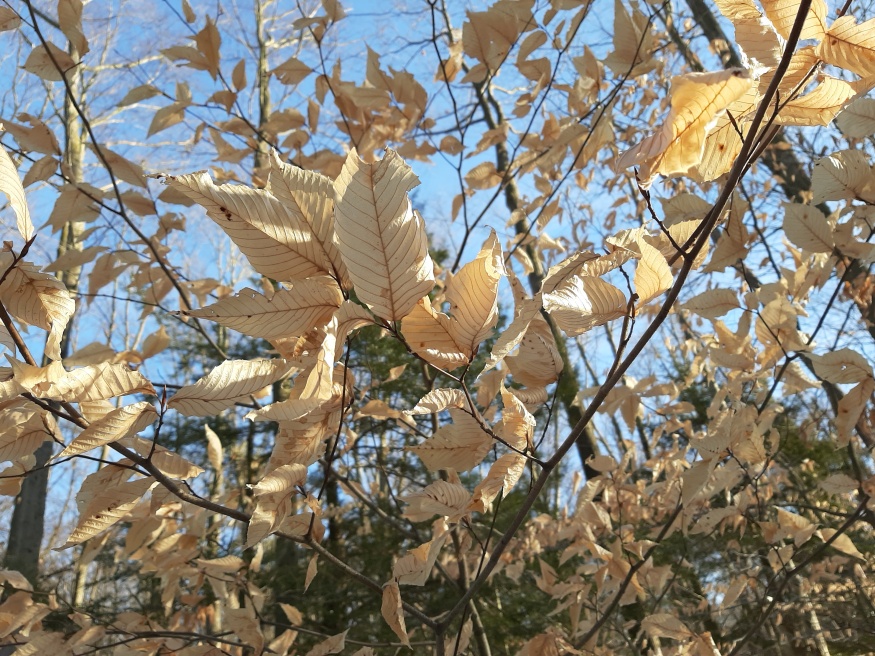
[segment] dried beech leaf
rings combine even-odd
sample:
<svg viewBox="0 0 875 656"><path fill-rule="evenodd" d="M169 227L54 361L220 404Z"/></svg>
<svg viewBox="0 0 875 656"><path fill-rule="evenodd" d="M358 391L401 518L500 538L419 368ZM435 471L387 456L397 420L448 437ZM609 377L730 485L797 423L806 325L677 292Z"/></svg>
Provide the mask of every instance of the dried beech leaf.
<svg viewBox="0 0 875 656"><path fill-rule="evenodd" d="M335 242L334 225L335 220L333 182L327 177L318 173L293 166L281 161L276 151L271 150L270 169L267 189L271 193L292 212L298 214L310 227L313 237L325 251L332 270L331 275L345 289L351 289L352 285L345 265Z"/></svg>
<svg viewBox="0 0 875 656"><path fill-rule="evenodd" d="M26 200L24 189L16 168L12 160L4 148L0 145L0 192L4 193L9 199L9 203L16 215L18 232L25 241L29 241L34 236L34 230Z"/></svg>
<svg viewBox="0 0 875 656"><path fill-rule="evenodd" d="M783 226L784 232L791 243L800 248L813 253L831 253L835 245L832 230L826 218L820 210L812 206L793 203L785 203L785 216Z"/></svg>
<svg viewBox="0 0 875 656"><path fill-rule="evenodd" d="M871 396L875 391L875 379L867 376L839 400L835 423L837 435L837 446L844 447L849 443L858 421L865 410Z"/></svg>
<svg viewBox="0 0 875 656"><path fill-rule="evenodd" d="M408 192L419 183L409 166L393 151L388 151L386 157L373 164L365 164L354 149L349 154L341 174L335 182L335 228L338 246L359 299L378 316L389 321L396 321L405 317L434 286L433 264L428 252L427 236L422 218L412 210Z"/></svg>
<svg viewBox="0 0 875 656"><path fill-rule="evenodd" d="M291 371L291 366L286 360L231 360L222 363L194 384L182 387L168 402L168 406L187 416L209 416L219 414L239 401L246 400L248 396L285 377Z"/></svg>
<svg viewBox="0 0 875 656"><path fill-rule="evenodd" d="M0 433L0 461L18 462L23 457L32 455L43 443L52 439L57 427L53 419L33 410L13 407L0 412L0 426L5 427Z"/></svg>
<svg viewBox="0 0 875 656"><path fill-rule="evenodd" d="M197 310L186 311L181 314L211 320L244 334L270 340L279 338L300 337L314 326L325 325L343 302L341 290L331 278L317 277L311 279L295 281L288 284L290 288L277 290L270 299L250 288L245 288L234 296L226 297L213 304Z"/></svg>
<svg viewBox="0 0 875 656"><path fill-rule="evenodd" d="M875 75L875 18L858 25L853 15L845 15L835 20L829 28L825 36L816 49L817 56L827 63L853 72L865 78Z"/></svg>
<svg viewBox="0 0 875 656"><path fill-rule="evenodd" d="M489 434L485 432L474 418L460 409L450 408L450 414L454 423L442 426L425 442L408 450L416 453L430 471L437 471L441 469L454 469L461 472L473 469L483 460L492 445L492 440Z"/></svg>
<svg viewBox="0 0 875 656"><path fill-rule="evenodd" d="M240 185L225 184L216 186L206 171L191 174L165 177L166 183L206 209L209 217L218 224L240 249L255 270L266 277L280 281L290 281L334 272L330 259L322 244L314 237L313 231L300 214L293 212L269 192Z"/></svg>
<svg viewBox="0 0 875 656"><path fill-rule="evenodd" d="M405 624L401 597L398 583L394 581L383 585L381 611L383 617L389 626L403 644L410 648L410 643Z"/></svg>
<svg viewBox="0 0 875 656"><path fill-rule="evenodd" d="M73 440L56 458L63 458L84 453L90 450L137 434L158 419L158 413L150 402L139 402L115 409L93 423Z"/></svg>
<svg viewBox="0 0 875 656"><path fill-rule="evenodd" d="M284 520L296 510L296 498L299 494L298 488L306 482L307 472L306 466L299 464L287 464L274 469L251 488L256 501L256 507L250 518L247 534L246 548L251 547L279 529Z"/></svg>
<svg viewBox="0 0 875 656"><path fill-rule="evenodd" d="M639 307L644 305L671 287L673 282L671 270L664 256L655 248L642 240L638 243L641 253L641 257L636 268L634 278L635 290L639 297Z"/></svg>
<svg viewBox="0 0 875 656"><path fill-rule="evenodd" d="M44 368L34 367L15 361L11 361L16 380L38 398L72 402L97 401L135 393L157 394L150 382L139 373L122 364L103 363L65 371L58 361Z"/></svg>
<svg viewBox="0 0 875 656"><path fill-rule="evenodd" d="M53 44L49 42L45 45L37 45L28 56L23 68L28 71L47 81L62 81L65 74L77 65L70 55Z"/></svg>
<svg viewBox="0 0 875 656"><path fill-rule="evenodd" d="M445 314L434 310L429 299L426 297L421 299L411 312L402 321L401 332L412 350L420 357L433 365L451 370L470 362L470 357L464 352L463 347L456 343L451 318Z"/></svg>
<svg viewBox="0 0 875 656"><path fill-rule="evenodd" d="M741 307L735 292L729 289L720 288L706 291L695 296L685 303L682 307L708 319L715 319L726 314L730 311Z"/></svg>
<svg viewBox="0 0 875 656"><path fill-rule="evenodd" d="M430 391L421 399L413 409L405 411L404 414L411 415L438 413L448 408L461 408L467 406L467 400L462 390L441 388Z"/></svg>
<svg viewBox="0 0 875 656"><path fill-rule="evenodd" d="M858 549L850 538L846 534L842 534L830 543L832 547L841 552L865 562L867 562L867 558ZM820 533L824 541L831 539L837 533L837 529L827 528L821 528Z"/></svg>
<svg viewBox="0 0 875 656"><path fill-rule="evenodd" d="M614 13L613 49L603 61L617 76L636 77L657 68L658 60L652 57L654 46L654 39L648 18L636 5L630 14L622 0L615 0Z"/></svg>
<svg viewBox="0 0 875 656"><path fill-rule="evenodd" d="M816 161L811 178L813 195L812 204L818 204L826 201L859 199L865 202L875 202L875 175L866 155L859 150L843 150Z"/></svg>
<svg viewBox="0 0 875 656"><path fill-rule="evenodd" d="M305 656L326 656L330 654L336 654L341 652L345 647L345 639L349 629L343 632L327 639L319 643L307 652ZM312 578L309 574L311 569L315 573L315 564L317 556L315 553L311 560L311 567L308 567L308 581L305 590Z"/></svg>
<svg viewBox="0 0 875 656"><path fill-rule="evenodd" d="M672 78L671 109L662 130L646 138L622 155L617 162L616 168L620 170L633 166L639 166L639 177L643 186L648 187L658 174L669 175L687 172L702 161L706 137L716 119L734 102L740 99L750 90L752 82L746 71L739 69L729 69L725 71L709 73L692 73Z"/></svg>
<svg viewBox="0 0 875 656"><path fill-rule="evenodd" d="M80 506L80 517L77 525L61 549L65 549L88 540L121 520L139 503L141 499L157 482L151 478L142 478L134 481L124 482L95 490L86 500L79 500Z"/></svg>
<svg viewBox="0 0 875 656"><path fill-rule="evenodd" d="M445 297L450 304L450 313L453 319L450 325L454 342L462 347L467 357L473 358L482 341L491 334L498 319L497 295L499 282L502 276L506 275L501 247L493 230L474 260L464 265L448 284Z"/></svg>
<svg viewBox="0 0 875 656"><path fill-rule="evenodd" d="M19 320L49 331L45 349L48 357L54 360L60 360L60 343L65 329L75 310L75 301L61 280L49 274L41 273L34 265L21 261L13 266L12 254L8 251L0 253L0 270L5 272L4 280L0 284L0 300L10 315Z"/></svg>
<svg viewBox="0 0 875 656"><path fill-rule="evenodd" d="M783 39L788 39L799 10L798 0L763 0L762 4L765 15ZM819 40L823 38L826 28L826 19L828 10L825 0L813 0L804 21L800 36L801 40L812 39Z"/></svg>
<svg viewBox="0 0 875 656"><path fill-rule="evenodd" d="M865 138L875 134L875 99L867 98L858 98L848 105L836 118L836 124L845 136L852 138Z"/></svg>
<svg viewBox="0 0 875 656"><path fill-rule="evenodd" d="M441 519L434 523L434 530L433 539L413 549L408 550L406 554L397 560L393 566L393 577L399 584L421 586L425 584L431 573L442 547L449 535L445 521Z"/></svg>
<svg viewBox="0 0 875 656"><path fill-rule="evenodd" d="M443 480L439 480L429 485L422 491L410 494L402 499L409 505L403 515L410 520L416 522L428 520L437 515L446 517L448 522L456 522L467 513L467 507L470 501L471 495L463 486Z"/></svg>
<svg viewBox="0 0 875 656"><path fill-rule="evenodd" d="M544 308L554 319L559 327L570 336L580 335L595 327L625 315L627 303L625 295L617 288L597 277L574 275L555 288L553 292L544 295Z"/></svg>
<svg viewBox="0 0 875 656"><path fill-rule="evenodd" d="M485 513L490 511L492 503L499 495L506 495L516 484L524 472L527 461L525 457L516 453L507 453L496 460L491 467L487 475L475 488L469 508L471 511Z"/></svg>
<svg viewBox="0 0 875 656"><path fill-rule="evenodd" d="M857 383L874 376L872 366L868 360L858 352L848 348L843 348L820 355L809 355L814 367L815 373L820 377L834 384L840 384Z"/></svg>

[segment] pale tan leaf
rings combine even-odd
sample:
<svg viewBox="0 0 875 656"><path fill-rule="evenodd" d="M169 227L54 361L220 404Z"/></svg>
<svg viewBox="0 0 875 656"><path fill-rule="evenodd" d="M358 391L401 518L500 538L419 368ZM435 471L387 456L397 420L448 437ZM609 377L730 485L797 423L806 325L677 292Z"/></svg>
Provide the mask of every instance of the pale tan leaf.
<svg viewBox="0 0 875 656"><path fill-rule="evenodd" d="M858 25L853 16L848 15L837 18L832 24L817 49L816 54L827 63L853 72L865 78L875 74L875 18Z"/></svg>
<svg viewBox="0 0 875 656"><path fill-rule="evenodd" d="M449 535L446 523L441 519L434 523L434 531L432 540L413 549L408 550L406 554L397 560L393 566L393 577L399 584L421 586L425 584L431 573L442 547Z"/></svg>
<svg viewBox="0 0 875 656"><path fill-rule="evenodd" d="M490 161L486 161L479 164L470 170L465 176L465 183L470 189L479 190L491 189L501 184L503 178L502 174L497 171L494 163Z"/></svg>
<svg viewBox="0 0 875 656"><path fill-rule="evenodd" d="M248 413L245 417L257 421L292 421L300 419L326 404L334 395L334 365L336 356L337 318L333 317L325 330L318 347L305 363L305 368L297 377L288 399ZM336 398L337 404L341 399Z"/></svg>
<svg viewBox="0 0 875 656"><path fill-rule="evenodd" d="M762 5L766 16L783 39L788 39L799 10L798 0L763 0ZM826 28L827 6L825 0L813 0L804 21L800 36L801 40L812 39L819 40L823 38Z"/></svg>
<svg viewBox="0 0 875 656"><path fill-rule="evenodd" d="M458 471L467 471L477 466L484 458L492 445L492 439L480 426L474 418L460 409L453 408L449 409L453 423L442 426L425 442L408 450L416 453L431 472L443 469L454 469Z"/></svg>
<svg viewBox="0 0 875 656"><path fill-rule="evenodd" d="M237 245L257 272L269 278L280 281L290 281L333 272L329 257L322 245L314 236L310 227L299 214L293 212L271 194L266 191L239 185L224 184L216 186L206 172L166 177L166 182L206 209L208 216L220 226Z"/></svg>
<svg viewBox="0 0 875 656"><path fill-rule="evenodd" d="M735 41L749 60L754 60L758 65L768 67L775 67L779 62L783 48L783 42L775 28L764 16L752 0L714 0L722 14L731 20L735 28Z"/></svg>
<svg viewBox="0 0 875 656"><path fill-rule="evenodd" d="M95 245L81 249L72 249L68 250L55 260L41 269L44 272L55 272L66 271L77 268L92 261L101 253L107 250L107 247Z"/></svg>
<svg viewBox="0 0 875 656"><path fill-rule="evenodd" d="M517 390L509 390L502 384L500 390L503 406L501 421L499 428L500 437L511 446L519 450L525 450L533 447L533 438L536 422L534 418L517 395Z"/></svg>
<svg viewBox="0 0 875 656"><path fill-rule="evenodd" d="M223 298L216 303L197 310L185 311L181 314L210 320L247 335L269 339L300 337L315 326L325 325L343 302L341 291L334 280L321 276L314 278L288 283L290 288L277 290L272 297L268 298L252 289L245 288L235 295Z"/></svg>
<svg viewBox="0 0 875 656"><path fill-rule="evenodd" d="M210 464L216 472L223 472L223 448L220 439L213 429L205 423L204 427L207 444L207 456Z"/></svg>
<svg viewBox="0 0 875 656"><path fill-rule="evenodd" d="M397 582L392 581L383 586L382 597L381 612L383 617L389 626L403 644L410 647L410 643L405 624L401 597L399 588Z"/></svg>
<svg viewBox="0 0 875 656"><path fill-rule="evenodd" d="M534 299L526 298L518 302L515 312L515 317L511 323L498 337L494 342L492 350L480 375L484 374L495 368L512 350L518 346L523 339L531 322L540 312L542 305L542 299L539 293Z"/></svg>
<svg viewBox="0 0 875 656"><path fill-rule="evenodd" d="M627 303L624 295L619 289L597 277L574 275L555 288L553 292L544 295L544 308L553 318L558 326L570 336L580 335L595 327L625 315Z"/></svg>
<svg viewBox="0 0 875 656"><path fill-rule="evenodd" d="M678 173L685 173L702 161L706 137L716 119L734 102L740 99L750 90L752 82L746 71L739 69L729 69L724 71L709 73L692 73L672 78L671 110L662 129L653 135L647 137L619 158L616 165L618 170L639 165L639 177L644 187L649 186L657 174L670 175Z"/></svg>
<svg viewBox="0 0 875 656"><path fill-rule="evenodd" d="M26 200L24 189L15 166L12 160L4 148L0 145L0 192L4 193L9 199L9 203L16 215L18 232L26 242L34 236L34 230Z"/></svg>
<svg viewBox="0 0 875 656"><path fill-rule="evenodd" d="M840 473L833 474L820 481L819 487L829 494L835 495L850 494L856 491L859 486L859 482L847 474Z"/></svg>
<svg viewBox="0 0 875 656"><path fill-rule="evenodd" d="M858 98L849 104L836 118L836 124L845 136L852 138L864 138L875 134L875 99L867 98Z"/></svg>
<svg viewBox="0 0 875 656"><path fill-rule="evenodd" d="M16 29L21 25L21 18L15 10L7 6L0 7L0 31L8 31Z"/></svg>
<svg viewBox="0 0 875 656"><path fill-rule="evenodd" d="M49 336L45 348L47 356L54 360L60 359L60 343L65 329L75 310L75 301L62 281L51 275L39 272L36 267L21 260L13 267L12 254L7 251L0 254L0 270L7 272L3 281L0 285L0 300L8 312L16 319L49 331Z"/></svg>
<svg viewBox="0 0 875 656"><path fill-rule="evenodd" d="M846 534L841 534L830 543L833 548L845 554L866 562L867 559L858 549ZM820 531L822 538L826 541L834 537L837 532L837 529L827 528L822 528Z"/></svg>
<svg viewBox="0 0 875 656"><path fill-rule="evenodd" d="M110 150L105 146L101 145L99 150L108 163L113 176L120 180L139 187L146 188L145 174L141 166ZM98 149L92 146L92 150L96 153Z"/></svg>
<svg viewBox="0 0 875 656"><path fill-rule="evenodd" d="M89 51L88 41L82 31L82 16L83 4L81 0L58 0L58 22L62 31L81 58Z"/></svg>
<svg viewBox="0 0 875 656"><path fill-rule="evenodd" d="M200 475L204 470L180 455L150 440L137 437L128 437L118 441L121 445L133 450L143 458L147 458L165 475L169 477L182 480L194 478Z"/></svg>
<svg viewBox="0 0 875 656"><path fill-rule="evenodd" d="M56 425L53 420L33 410L13 407L0 412L0 426L5 427L0 433L0 461L18 462L25 456L30 456L46 441L52 440Z"/></svg>
<svg viewBox="0 0 875 656"><path fill-rule="evenodd" d="M847 446L852 436L856 425L866 408L870 398L875 391L875 379L867 376L839 400L835 422L837 435L837 446L842 447Z"/></svg>
<svg viewBox="0 0 875 656"><path fill-rule="evenodd" d="M413 409L405 411L404 414L411 415L438 413L448 408L460 408L465 407L467 403L466 398L462 390L456 389L439 388L430 391L421 399Z"/></svg>
<svg viewBox="0 0 875 656"><path fill-rule="evenodd" d="M66 371L59 362L55 362L46 367L33 367L17 361L11 361L16 380L38 398L72 402L97 401L135 393L157 394L150 382L138 372L134 371L122 364L102 363Z"/></svg>
<svg viewBox="0 0 875 656"><path fill-rule="evenodd" d="M637 6L633 6L631 15L622 0L615 0L614 6L613 50L605 57L604 62L617 76L636 77L657 68L658 62L652 55L655 44L650 22Z"/></svg>
<svg viewBox="0 0 875 656"><path fill-rule="evenodd" d="M798 247L812 253L831 253L835 246L832 230L826 218L820 210L813 206L794 203L784 203L785 215L783 228L788 240Z"/></svg>
<svg viewBox="0 0 875 656"><path fill-rule="evenodd" d="M444 297L450 304L450 314L453 320L450 324L454 342L463 348L466 355L472 360L481 342L491 334L498 319L497 293L501 277L506 274L501 247L493 230L474 260L464 265L448 284Z"/></svg>
<svg viewBox="0 0 875 656"><path fill-rule="evenodd" d="M55 173L58 167L58 161L53 155L46 155L33 163L28 170L24 177L22 184L25 189L36 182L49 180Z"/></svg>
<svg viewBox="0 0 875 656"><path fill-rule="evenodd" d="M253 494L256 498L256 508L252 514L248 525L246 547L251 547L279 529L284 520L296 511L295 500L299 493L297 488L306 482L307 472L306 466L295 463L281 466L273 470L252 487Z"/></svg>
<svg viewBox="0 0 875 656"><path fill-rule="evenodd" d="M47 46L41 45L34 47L24 64L23 68L28 71L47 81L63 81L63 75L77 65L70 55L48 41Z"/></svg>
<svg viewBox="0 0 875 656"><path fill-rule="evenodd" d="M289 85L296 85L305 79L314 70L295 57L292 57L287 60L268 72L277 78L282 84Z"/></svg>
<svg viewBox="0 0 875 656"><path fill-rule="evenodd" d="M682 305L682 307L708 319L715 319L726 314L727 312L741 307L735 292L729 289L723 288L719 288L706 291L695 296Z"/></svg>
<svg viewBox="0 0 875 656"><path fill-rule="evenodd" d="M98 489L89 500L86 507L80 511L80 515L77 525L64 544L62 549L81 543L95 536L124 518L140 501L144 494L150 490L156 483L153 478L145 478L132 481L119 483Z"/></svg>
<svg viewBox="0 0 875 656"><path fill-rule="evenodd" d="M451 318L445 314L434 310L428 297L423 297L402 322L401 331L410 348L420 357L433 365L451 370L468 363L470 359L455 341L451 324Z"/></svg>
<svg viewBox="0 0 875 656"><path fill-rule="evenodd" d="M776 508L777 523L785 533L787 537L791 537L797 547L805 543L817 530L818 526L806 518L798 514L782 508Z"/></svg>
<svg viewBox="0 0 875 656"><path fill-rule="evenodd" d="M324 443L327 437L335 433L340 414L339 410L333 411L318 410L299 420L287 422L279 422L279 427L274 441L274 445L267 467L268 471L281 465L298 463L308 466L318 460L324 453Z"/></svg>
<svg viewBox="0 0 875 656"><path fill-rule="evenodd" d="M530 5L512 3L495 3L486 11L467 11L465 21L462 27L462 45L465 54L480 62L467 73L464 81L478 82L483 80L490 71L497 71L504 61L523 30L533 22Z"/></svg>
<svg viewBox="0 0 875 656"><path fill-rule="evenodd" d="M865 93L872 88L875 79L871 75L869 79L853 82L849 82L830 76L822 75L818 83L810 92L783 105L776 119L777 123L784 125L809 126L828 126L840 111L858 96Z"/></svg>
<svg viewBox="0 0 875 656"><path fill-rule="evenodd" d="M93 423L75 438L56 458L63 458L84 453L90 450L136 434L143 430L158 419L158 414L152 404L144 401L115 409L100 419Z"/></svg>
<svg viewBox="0 0 875 656"><path fill-rule="evenodd" d="M415 522L425 521L436 515L444 516L451 522L456 522L467 513L466 509L470 501L471 496L463 486L443 480L438 480L421 491L406 496L402 500L409 504L403 516Z"/></svg>
<svg viewBox="0 0 875 656"><path fill-rule="evenodd" d="M284 360L232 360L224 362L193 384L180 388L168 402L168 406L187 416L207 416L219 414L239 401L246 400L248 396L285 377L293 367Z"/></svg>
<svg viewBox="0 0 875 656"><path fill-rule="evenodd" d="M155 113L147 131L147 138L162 131L180 123L184 120L186 105L178 102L175 102L167 106L158 109Z"/></svg>
<svg viewBox="0 0 875 656"><path fill-rule="evenodd" d="M334 193L332 180L321 174L296 167L281 161L276 151L271 150L268 190L291 211L299 213L310 227L314 238L325 251L332 270L331 274L345 290L352 288L347 269L334 238Z"/></svg>
<svg viewBox="0 0 875 656"><path fill-rule="evenodd" d="M135 87L126 93L124 97L117 105L117 107L124 107L136 104L143 100L146 100L160 94L162 91L153 85L147 84Z"/></svg>
<svg viewBox="0 0 875 656"><path fill-rule="evenodd" d="M469 508L471 511L485 513L491 510L492 503L500 494L505 495L514 487L525 470L527 461L525 457L516 453L507 453L496 460L491 467L487 475L475 488Z"/></svg>
<svg viewBox="0 0 875 656"><path fill-rule="evenodd" d="M750 123L746 118L753 112L760 100L757 87L751 86L742 97L730 104L717 119L713 127L707 134L701 161L691 172L695 177L704 181L715 180L730 170L741 151L743 140L747 135Z"/></svg>
<svg viewBox="0 0 875 656"><path fill-rule="evenodd" d="M641 253L641 257L636 268L634 278L635 290L639 297L639 307L644 305L671 287L673 280L671 270L664 256L655 248L643 240L638 242Z"/></svg>
<svg viewBox="0 0 875 656"><path fill-rule="evenodd" d="M809 357L813 364L815 372L818 376L834 384L840 384L857 383L873 376L872 366L866 358L859 353L849 348L843 348L820 355L809 354Z"/></svg>
<svg viewBox="0 0 875 656"><path fill-rule="evenodd" d="M813 196L812 203L817 204L827 201L860 199L866 202L875 202L875 175L866 155L860 150L843 150L816 161L812 173L811 179Z"/></svg>
<svg viewBox="0 0 875 656"><path fill-rule="evenodd" d="M207 17L205 27L194 36L194 40L198 50L203 56L206 65L206 69L214 80L217 78L219 68L221 37L219 32L216 26L211 19Z"/></svg>
<svg viewBox="0 0 875 656"><path fill-rule="evenodd" d="M516 355L506 357L505 361L514 381L527 387L540 389L556 381L564 368L564 363L557 349L555 339L547 322L540 315L536 315L530 323L523 338L520 342L518 351Z"/></svg>
<svg viewBox="0 0 875 656"><path fill-rule="evenodd" d="M163 325L157 330L146 337L140 350L140 352L144 360L157 354L165 350L171 344L171 339Z"/></svg>
<svg viewBox="0 0 875 656"><path fill-rule="evenodd" d="M676 640L687 640L695 636L684 623L672 614L664 613L656 613L648 616L642 620L641 626L650 636L669 638Z"/></svg>
<svg viewBox="0 0 875 656"><path fill-rule="evenodd" d="M342 171L335 183L335 229L338 245L359 299L378 316L389 321L396 321L405 317L434 286L433 264L428 252L427 236L422 218L412 210L408 192L419 183L411 168L393 151L389 150L383 159L373 164L365 164L354 149L348 155Z"/></svg>
<svg viewBox="0 0 875 656"><path fill-rule="evenodd" d="M319 643L307 652L305 656L325 656L332 654L340 653L345 647L345 639L349 629L343 632L327 639ZM314 555L310 563L315 562L316 555Z"/></svg>

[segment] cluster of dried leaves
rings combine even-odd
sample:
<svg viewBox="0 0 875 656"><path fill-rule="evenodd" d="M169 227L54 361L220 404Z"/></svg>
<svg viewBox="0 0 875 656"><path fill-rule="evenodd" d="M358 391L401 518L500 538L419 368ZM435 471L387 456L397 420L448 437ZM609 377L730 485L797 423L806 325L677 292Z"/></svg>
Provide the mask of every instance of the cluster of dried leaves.
<svg viewBox="0 0 875 656"><path fill-rule="evenodd" d="M22 246L10 240L0 255L0 339L10 366L0 369L0 457L13 463L0 473L0 493L15 495L47 438L60 446L52 464L106 449L117 454L77 484L78 521L63 546L86 545L81 557L93 559L116 531L126 531L122 557L159 576L164 619L130 611L105 621L40 594L16 571L0 574L10 593L0 605L0 640L31 653L295 653L312 616L284 603L285 629L265 620L270 594L250 580L273 540L291 540L310 553L304 590L323 567L340 568L351 585L370 589L399 645L434 645L435 653L490 653L479 604L492 585L535 586L550 604L531 604L549 626L512 647L519 654L606 653L638 648L666 654L738 654L778 614L800 574L816 570L795 595L809 622L819 621L813 595L843 600L861 591L872 562L848 534L875 520L867 505L874 480L859 449L875 446L866 408L875 390L869 348L823 347L815 341L841 294L871 334L872 294L865 280L873 252L875 174L868 155L854 144L875 134L875 101L863 97L875 84L875 23L843 15L830 22L825 0L717 0L747 58L744 67L672 77L661 126L626 125L617 137L635 144L620 154L615 145L616 114L642 115L650 89L621 95L626 82L660 73L660 35L639 7L616 2L613 47L600 61L587 46L574 58L575 80L560 84L554 70L589 17L591 3L555 2L536 20L532 2L501 0L486 11L468 12L460 35L450 27L432 41L440 56L437 75L463 128L454 94L468 88L488 119L476 147L464 144L464 133L416 139L434 127L427 90L408 72L382 69L378 55L368 50L365 83L344 81L339 65L317 72L294 56L268 71L283 86L316 77L306 117L295 108L274 112L257 128L238 117L207 128L219 162L237 162L257 151L254 186L216 181L206 172L158 175L165 186L157 202L199 205L239 249L263 284L233 292L214 281L185 282L171 266L165 238L180 226L164 214L154 235L141 233L137 258L96 245L49 264L29 260L35 230L15 161L0 150L0 188L8 196ZM175 347L164 327L125 352L95 345L62 358L62 341L81 304L55 272L92 263L90 295L126 274L141 297L158 305L174 289L180 297L179 319L209 336L211 323L270 345L270 357L225 359L192 383L170 387L146 376L144 362ZM415 482L393 478L388 489L402 496L385 520L400 526L431 525L415 545L407 537L382 581L365 576L330 548L330 522L346 505L362 508L380 522L386 488L356 480L362 438L352 426L363 417L392 423L404 439L385 447L400 459L415 459ZM782 126L828 126L835 120L852 145L814 163L808 200L783 206L784 259L766 283L751 253L769 249L755 218L769 184L741 184ZM517 198L506 243L491 229L475 257L443 268L431 259L426 222L410 201L418 180L405 159L427 159L439 152L458 161L460 190L447 209L463 218L465 244L479 224L470 206L477 192L519 194L518 181L531 178L531 197ZM172 417L239 416L246 422L275 422L271 448L244 495L218 484L227 460L221 439L206 425L205 450L210 472L161 443ZM563 245L545 231L562 213L558 182L576 176L579 187L636 183L639 225L611 231L600 244L556 258ZM119 217L158 215L141 167L93 140L89 145L113 180L106 188L69 180L61 187L47 226L95 220L112 200ZM833 406L824 440L847 450L848 466L816 481L786 464L782 450L791 399L822 388ZM393 406L348 363L354 337L374 328L404 348L393 377L419 366L429 391L412 407ZM725 553L744 553L735 572L697 583L695 603L676 590L688 564L678 541L725 540ZM559 423L558 388L573 373L567 346L606 330L615 350L586 360L597 383L576 394L580 421ZM26 185L55 177L60 149L46 124L30 115L30 126L6 124L21 151L37 155L25 176ZM224 81L219 28L209 17L190 45L168 47L165 57ZM490 87L510 55L526 91L515 99L514 117L543 121L510 152L509 127ZM64 82L78 61L48 41L35 45L23 68L48 82ZM606 452L586 463L596 474L585 481L566 456L589 432L612 423L616 433ZM349 152L305 148L330 97ZM196 103L185 81L169 104L155 112L148 135L172 129ZM61 1L58 24L80 58L88 53L79 2ZM344 14L338 3L325 1L320 11L294 24L319 44ZM643 362L661 336L687 371L671 379ZM458 592L449 607L404 601L410 589L439 581ZM231 110L248 84L243 61L209 101ZM207 550L207 543L239 521L247 528L226 556ZM677 178L659 217L648 190L659 175ZM339 653L357 626L315 643L309 654ZM565 96L567 114L548 113L541 100L554 86ZM552 485L570 500L546 514L534 514ZM686 388L712 389L698 424ZM819 323L805 333L806 303L822 294ZM159 94L147 84L132 90L119 104L126 107ZM498 331L500 290L514 294L508 324ZM332 506L322 493L329 478L342 482L344 500ZM513 494L516 507L496 530L497 505ZM45 333L43 363L24 325ZM499 157L468 168L463 159L493 149ZM45 618L64 612L69 628L54 630ZM563 432L553 445L541 438L551 423ZM6 8L3 27L17 28L18 15ZM263 404L265 389L287 389ZM236 149L228 134L250 141ZM838 345L846 328L832 325ZM672 341L669 323L685 335ZM373 151L395 143L381 159Z"/></svg>

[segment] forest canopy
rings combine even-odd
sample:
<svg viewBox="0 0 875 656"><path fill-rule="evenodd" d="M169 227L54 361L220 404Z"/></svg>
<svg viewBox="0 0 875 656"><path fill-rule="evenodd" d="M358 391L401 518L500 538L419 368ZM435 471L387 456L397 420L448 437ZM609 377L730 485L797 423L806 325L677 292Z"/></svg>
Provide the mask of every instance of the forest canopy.
<svg viewBox="0 0 875 656"><path fill-rule="evenodd" d="M427 654L837 655L875 652L874 420L875 282L875 6L868 0L499 0L491 4L439 0L359 1L24 0L0 5L2 95L0 99L0 356L0 654L20 656Z"/></svg>

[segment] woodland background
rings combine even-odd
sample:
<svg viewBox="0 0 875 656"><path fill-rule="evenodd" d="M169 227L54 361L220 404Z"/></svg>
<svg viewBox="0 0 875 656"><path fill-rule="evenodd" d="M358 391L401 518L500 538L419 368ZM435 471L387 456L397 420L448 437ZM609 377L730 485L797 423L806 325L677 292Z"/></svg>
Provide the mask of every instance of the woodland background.
<svg viewBox="0 0 875 656"><path fill-rule="evenodd" d="M857 654L875 651L873 420L875 312L872 296L875 100L875 8L870 1L714 0L500 0L494 4L423 0L396 3L316 1L61 1L0 4L3 230L0 283L0 541L3 545L0 654L459 654Z"/></svg>

